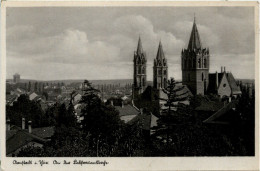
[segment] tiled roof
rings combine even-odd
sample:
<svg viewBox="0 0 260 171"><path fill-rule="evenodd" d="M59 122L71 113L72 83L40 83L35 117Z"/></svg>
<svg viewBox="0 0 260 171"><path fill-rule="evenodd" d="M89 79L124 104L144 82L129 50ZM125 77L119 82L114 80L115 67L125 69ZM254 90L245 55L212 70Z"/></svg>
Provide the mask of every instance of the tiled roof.
<svg viewBox="0 0 260 171"><path fill-rule="evenodd" d="M237 87L236 81L232 73L230 72L231 73L227 73L227 78L233 94L241 94L241 90L240 89L238 85Z"/></svg>
<svg viewBox="0 0 260 171"><path fill-rule="evenodd" d="M142 128L142 129L146 130L150 130L151 124L151 114L145 113L144 114L140 114L138 115L130 121L128 123L131 125L138 122L141 124Z"/></svg>
<svg viewBox="0 0 260 171"><path fill-rule="evenodd" d="M223 102L209 101L204 101L204 102L194 110L199 111L209 111L213 112L217 111L223 107L224 105L224 103Z"/></svg>
<svg viewBox="0 0 260 171"><path fill-rule="evenodd" d="M47 127L37 128L33 128L32 130L32 134L33 134L39 137L44 138L49 138L54 134L54 130L55 131L53 126L51 127Z"/></svg>
<svg viewBox="0 0 260 171"><path fill-rule="evenodd" d="M27 144L33 141L41 143L44 143L48 141L44 139L29 133L24 130L18 130L18 131L6 140L6 153L7 155L13 152Z"/></svg>
<svg viewBox="0 0 260 171"><path fill-rule="evenodd" d="M237 102L238 101L233 101L228 104L219 109L218 111L202 122L207 123L218 123L218 121L217 120L224 115L229 111L236 106ZM221 123L220 121L219 123Z"/></svg>
<svg viewBox="0 0 260 171"><path fill-rule="evenodd" d="M124 107L120 106L115 106L115 107L119 112L119 116L132 115L138 115L139 113L139 111L131 105L124 105Z"/></svg>

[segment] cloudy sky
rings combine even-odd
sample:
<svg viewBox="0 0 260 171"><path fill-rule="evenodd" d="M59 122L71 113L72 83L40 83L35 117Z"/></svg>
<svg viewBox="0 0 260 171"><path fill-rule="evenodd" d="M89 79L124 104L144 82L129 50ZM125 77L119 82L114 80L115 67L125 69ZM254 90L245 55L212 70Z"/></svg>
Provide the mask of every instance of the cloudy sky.
<svg viewBox="0 0 260 171"><path fill-rule="evenodd" d="M137 46L138 36L141 36L144 51L146 51L148 63L147 68L147 74L148 80L152 80L152 70L153 60L156 56L159 41L161 39L166 58L168 59L169 71L169 76L181 79L181 73L180 56L182 48L187 48L188 42L192 27L194 12L196 15L196 21L203 47L209 47L211 56L210 59L210 72L220 71L220 66L226 66L226 70L232 72L236 78L254 78L254 10L250 7L131 7L64 7L56 8L52 7L38 8L7 8L7 78L11 78L14 73L20 73L22 78L42 80L69 79L125 79L132 78L133 74L133 55Z"/></svg>

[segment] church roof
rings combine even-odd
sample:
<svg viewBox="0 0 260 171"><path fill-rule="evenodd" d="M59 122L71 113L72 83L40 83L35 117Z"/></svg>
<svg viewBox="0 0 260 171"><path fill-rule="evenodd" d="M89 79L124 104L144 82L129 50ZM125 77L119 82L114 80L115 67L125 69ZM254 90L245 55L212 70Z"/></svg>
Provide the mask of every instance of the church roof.
<svg viewBox="0 0 260 171"><path fill-rule="evenodd" d="M228 73L227 74L227 78L233 94L241 94L241 90L240 89L238 85L237 87L236 81L232 73L230 72Z"/></svg>
<svg viewBox="0 0 260 171"><path fill-rule="evenodd" d="M137 54L140 55L143 53L142 43L141 40L140 35L139 37L137 49Z"/></svg>
<svg viewBox="0 0 260 171"><path fill-rule="evenodd" d="M196 25L195 18L194 19L193 27L192 29L190 38L188 46L188 49L192 50L194 49L198 49L202 48L199 34L198 30Z"/></svg>
<svg viewBox="0 0 260 171"><path fill-rule="evenodd" d="M161 41L160 41L157 53L156 59L164 59L165 58L162 46Z"/></svg>

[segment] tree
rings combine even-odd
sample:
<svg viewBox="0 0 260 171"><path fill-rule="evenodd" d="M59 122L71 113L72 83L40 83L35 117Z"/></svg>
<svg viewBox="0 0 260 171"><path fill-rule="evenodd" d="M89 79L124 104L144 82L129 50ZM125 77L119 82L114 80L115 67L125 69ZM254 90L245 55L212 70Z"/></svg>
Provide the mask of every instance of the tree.
<svg viewBox="0 0 260 171"><path fill-rule="evenodd" d="M80 102L84 106L81 112L84 117L82 123L83 129L86 134L90 134L90 146L94 148L96 152L96 156L108 156L112 155L115 150L117 146L120 135L120 128L122 121L120 120L118 111L116 111L114 107L105 105L98 96L99 90L93 88L89 81L85 80L83 85L83 89L84 93Z"/></svg>
<svg viewBox="0 0 260 171"><path fill-rule="evenodd" d="M162 114L158 122L160 124L156 131L158 135L159 134L166 134L166 138L167 148L169 145L170 135L169 133L170 131L176 123L176 117L178 114L177 110L182 107L177 103L180 101L186 100L187 98L187 94L188 92L181 93L177 93L181 91L186 87L182 86L175 86L180 83L182 82L176 82L173 77L167 82L167 87L164 89L162 89L165 94L167 95L167 99L161 98L158 99L165 101L166 102L165 105L167 108L168 109L162 110Z"/></svg>
<svg viewBox="0 0 260 171"><path fill-rule="evenodd" d="M29 82L28 89L29 93L31 90L31 82Z"/></svg>
<svg viewBox="0 0 260 171"><path fill-rule="evenodd" d="M34 91L38 91L38 82L35 82Z"/></svg>

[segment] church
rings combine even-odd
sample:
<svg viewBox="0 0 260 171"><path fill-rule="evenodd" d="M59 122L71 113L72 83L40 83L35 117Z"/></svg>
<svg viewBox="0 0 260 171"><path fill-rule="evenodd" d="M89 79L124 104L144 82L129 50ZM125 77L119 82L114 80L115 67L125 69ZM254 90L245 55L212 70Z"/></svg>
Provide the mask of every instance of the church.
<svg viewBox="0 0 260 171"><path fill-rule="evenodd" d="M221 97L236 97L241 94L240 87L236 84L236 80L231 72L226 72L225 67L221 67L221 72L209 73L210 63L210 55L209 48L204 48L201 43L199 32L197 27L195 18L194 16L194 20L187 49L186 48L181 50L181 58L182 80L182 84L186 86L193 95L198 95L215 94ZM133 94L140 94L146 89L147 85L147 57L145 52L142 47L141 37L139 37L137 49L134 53L134 73ZM157 54L154 60L153 73L153 88L159 90L167 87L168 73L168 66L166 57L165 57L161 41L159 43Z"/></svg>

